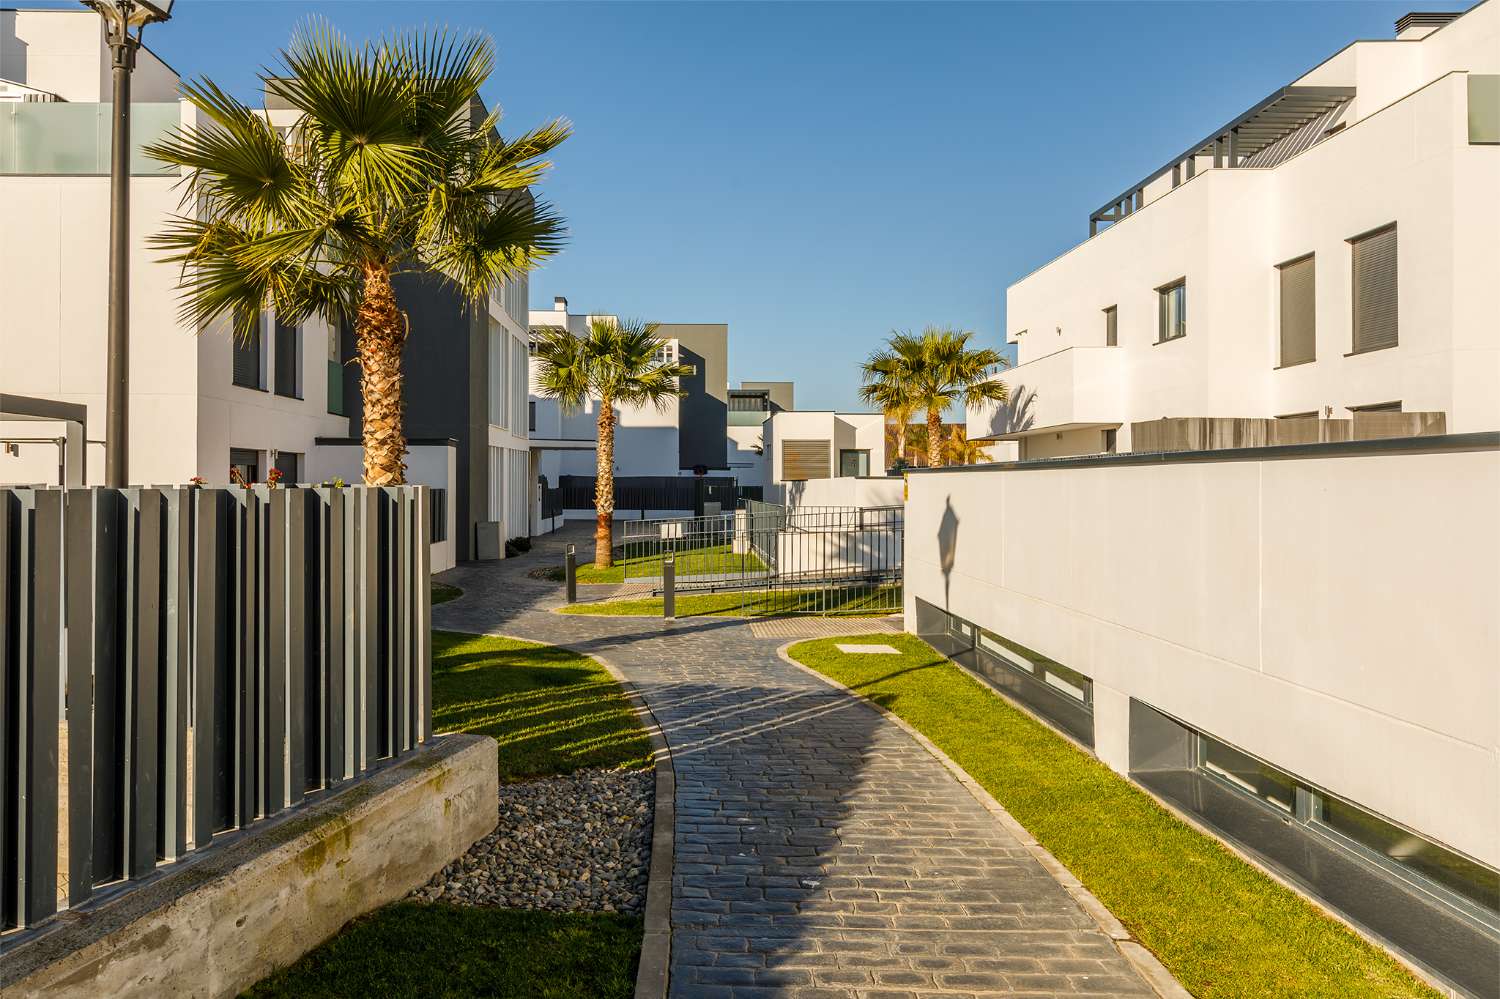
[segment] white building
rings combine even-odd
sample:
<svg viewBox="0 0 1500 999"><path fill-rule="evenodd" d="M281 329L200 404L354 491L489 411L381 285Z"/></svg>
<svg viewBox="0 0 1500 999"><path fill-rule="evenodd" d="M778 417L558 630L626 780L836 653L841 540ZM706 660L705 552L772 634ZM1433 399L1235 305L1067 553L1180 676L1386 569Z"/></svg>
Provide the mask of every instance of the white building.
<svg viewBox="0 0 1500 999"><path fill-rule="evenodd" d="M103 477L110 116L104 97L110 62L97 13L81 9L0 11L0 318L0 483L98 483ZM174 126L196 124L196 109L178 98L176 73L143 46L133 80L132 124L129 457L132 482L183 485L196 475L213 484L228 484L232 465L247 479L262 480L273 467L289 482L360 479L359 392L351 338L316 320L291 328L266 315L255 340L239 344L222 328L198 330L179 318L179 270L145 242L181 209L181 177L138 151ZM434 569L473 555L481 523L500 538L529 534L534 493L525 418L526 280L495 290L487 316L476 317L459 300L426 282L402 281L397 291L413 322L413 343L428 343L405 354L409 480L446 490L434 506L445 514L435 528ZM268 101L272 124L289 125L295 114Z"/></svg>
<svg viewBox="0 0 1500 999"><path fill-rule="evenodd" d="M615 442L615 474L624 477L678 477L702 473L724 475L729 469L726 461L728 376L727 371L728 325L661 323L656 334L663 342L661 361L688 365L691 373L679 379L682 397L667 399L662 406L618 406ZM565 411L556 400L539 394L533 357L530 390L530 421L532 445L538 452L538 472L554 486L562 475L592 477L596 472L597 400L592 399L576 411ZM557 297L552 310L530 310L530 328L562 328L579 337L587 334L589 323L597 318L618 321L618 316L589 313L568 313L567 298Z"/></svg>
<svg viewBox="0 0 1500 999"><path fill-rule="evenodd" d="M1022 446L1023 462L912 471L906 513L906 625L1122 773L1393 950L1429 978L1462 995L1497 995L1500 927L1500 429L1500 5L1487 2L1462 15L1408 15L1397 41L1356 42L1093 214L1094 237L1009 289L1009 320L1022 363L1005 376L1014 390L1036 390L1030 425L991 427ZM1348 416L1360 406L1442 413L1446 433L1267 448L1078 456L1131 448L1131 425L1167 417Z"/></svg>
<svg viewBox="0 0 1500 999"><path fill-rule="evenodd" d="M883 482L900 482L885 477L885 418L880 413L840 413L829 411L774 412L763 424L763 446L770 463L770 485L766 491L766 499L788 503L821 504L825 500L813 498L829 488L822 480L876 478Z"/></svg>
<svg viewBox="0 0 1500 999"><path fill-rule="evenodd" d="M1170 417L1348 417L1369 410L1443 413L1449 433L1500 427L1500 332L1493 292L1500 259L1500 4L1482 3L1462 16L1414 14L1402 19L1397 39L1354 42L1175 156L1090 215L1091 238L1012 285L1007 292L1007 337L1017 345L1019 364L1004 377L1013 390L1035 392L1030 425L1004 426L992 406L967 415L971 433L1021 441L1021 458L1132 450L1131 423Z"/></svg>

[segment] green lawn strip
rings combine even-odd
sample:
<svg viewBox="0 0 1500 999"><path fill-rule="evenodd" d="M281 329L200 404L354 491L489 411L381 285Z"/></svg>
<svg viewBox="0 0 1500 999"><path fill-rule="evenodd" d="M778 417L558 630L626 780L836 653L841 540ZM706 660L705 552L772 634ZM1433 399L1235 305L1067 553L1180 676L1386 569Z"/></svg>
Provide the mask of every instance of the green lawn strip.
<svg viewBox="0 0 1500 999"><path fill-rule="evenodd" d="M962 766L1105 904L1198 999L1222 997L1397 997L1438 995L1387 954L1166 811L1148 795L963 672L922 641L910 635L882 635L808 641L791 647L792 658L856 690L906 720ZM838 651L834 643L889 643L902 651L900 656L849 655Z"/></svg>
<svg viewBox="0 0 1500 999"><path fill-rule="evenodd" d="M468 732L491 735L498 744L501 780L516 780L570 772L586 767L644 767L650 764L651 750L648 736L620 686L602 666L590 658L549 646L498 637L439 632L433 632L433 679L434 729L445 732Z"/></svg>
<svg viewBox="0 0 1500 999"><path fill-rule="evenodd" d="M455 586L439 582L431 582L431 604L436 605L458 598L464 592Z"/></svg>
<svg viewBox="0 0 1500 999"><path fill-rule="evenodd" d="M880 616L895 612L889 609L899 605L901 598L890 589L883 587L874 592L863 590L848 594L830 595L828 591L815 589L773 591L757 590L733 592L676 595L674 611L678 617L711 616L770 616L793 613L817 613L855 617ZM572 604L562 608L563 613L581 615L627 616L662 616L664 602L658 597Z"/></svg>
<svg viewBox="0 0 1500 999"><path fill-rule="evenodd" d="M675 573L680 576L720 573L765 572L766 568L763 562L751 552L743 555L734 554L729 544L680 550L675 553ZM617 559L612 567L598 568L591 562L578 564L577 569L577 581L584 584L621 583L626 580L626 570L628 565L630 578L645 578L658 577L662 574L663 553Z"/></svg>
<svg viewBox="0 0 1500 999"><path fill-rule="evenodd" d="M639 917L460 907L441 904L396 903L352 923L340 935L244 993L254 999L462 999L497 996L544 999L573 999L584 996L606 999L628 999L633 994L635 965L642 935Z"/></svg>

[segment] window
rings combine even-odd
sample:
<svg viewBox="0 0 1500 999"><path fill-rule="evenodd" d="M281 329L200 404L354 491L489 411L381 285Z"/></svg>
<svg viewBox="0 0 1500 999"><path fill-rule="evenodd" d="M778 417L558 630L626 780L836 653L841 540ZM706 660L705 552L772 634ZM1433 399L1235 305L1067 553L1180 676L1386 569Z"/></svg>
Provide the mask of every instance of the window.
<svg viewBox="0 0 1500 999"><path fill-rule="evenodd" d="M284 324L278 318L274 327L275 344L274 349L275 379L274 391L277 395L300 399L302 395L301 375L300 330L297 326Z"/></svg>
<svg viewBox="0 0 1500 999"><path fill-rule="evenodd" d="M537 410L537 401L528 401L528 432L534 433L537 428L536 420Z"/></svg>
<svg viewBox="0 0 1500 999"><path fill-rule="evenodd" d="M260 481L259 460L259 452L251 449L230 448L230 473L231 482L237 482L243 484L252 484Z"/></svg>
<svg viewBox="0 0 1500 999"><path fill-rule="evenodd" d="M336 327L330 327L327 338L327 412L336 415L347 415L344 405L344 383L341 359L340 330Z"/></svg>
<svg viewBox="0 0 1500 999"><path fill-rule="evenodd" d="M1105 318L1105 346L1118 346L1117 317L1117 306L1111 306L1103 310Z"/></svg>
<svg viewBox="0 0 1500 999"><path fill-rule="evenodd" d="M826 440L787 440L782 443L782 481L800 481L830 477L830 442Z"/></svg>
<svg viewBox="0 0 1500 999"><path fill-rule="evenodd" d="M447 540L447 489L442 487L432 487L430 491L430 543L440 543Z"/></svg>
<svg viewBox="0 0 1500 999"><path fill-rule="evenodd" d="M1157 289L1159 300L1159 326L1158 343L1174 340L1186 335L1186 291L1185 278Z"/></svg>
<svg viewBox="0 0 1500 999"><path fill-rule="evenodd" d="M839 476L869 476L870 450L859 450L841 449L839 453Z"/></svg>
<svg viewBox="0 0 1500 999"><path fill-rule="evenodd" d="M272 466L281 473L280 484L291 485L301 481L302 454L288 451L276 451Z"/></svg>
<svg viewBox="0 0 1500 999"><path fill-rule="evenodd" d="M1397 254L1397 231L1394 223L1383 228L1350 240L1352 254L1353 332L1352 354L1394 347L1398 344Z"/></svg>
<svg viewBox="0 0 1500 999"><path fill-rule="evenodd" d="M504 429L508 427L507 390L509 386L509 375L508 366L510 350L510 337L495 320L490 319L488 331L487 377L488 393L488 424Z"/></svg>
<svg viewBox="0 0 1500 999"><path fill-rule="evenodd" d="M1485 75L1470 73L1467 79L1468 93L1468 141L1472 144L1500 144L1500 75Z"/></svg>
<svg viewBox="0 0 1500 999"><path fill-rule="evenodd" d="M1103 430L1103 452L1112 454L1117 452L1117 429L1112 428Z"/></svg>
<svg viewBox="0 0 1500 999"><path fill-rule="evenodd" d="M258 322L249 338L233 337L233 385L260 390L265 388L263 376L264 371L263 340L260 324Z"/></svg>
<svg viewBox="0 0 1500 999"><path fill-rule="evenodd" d="M1279 266L1280 300L1280 368L1314 361L1316 356L1315 335L1315 259L1312 254Z"/></svg>

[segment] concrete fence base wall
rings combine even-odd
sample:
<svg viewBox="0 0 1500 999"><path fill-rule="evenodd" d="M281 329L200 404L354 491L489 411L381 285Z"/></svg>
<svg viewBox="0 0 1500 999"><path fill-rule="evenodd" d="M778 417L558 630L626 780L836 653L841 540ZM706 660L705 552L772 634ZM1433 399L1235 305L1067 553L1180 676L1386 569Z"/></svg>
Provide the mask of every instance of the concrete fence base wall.
<svg viewBox="0 0 1500 999"><path fill-rule="evenodd" d="M9 947L0 972L0 992L8 999L35 999L65 995L136 997L234 996L330 937L351 919L405 896L495 827L498 816L498 770L495 743L488 737L454 735L441 738L280 821L257 826L170 870L158 881L60 915L57 925L39 937Z"/></svg>

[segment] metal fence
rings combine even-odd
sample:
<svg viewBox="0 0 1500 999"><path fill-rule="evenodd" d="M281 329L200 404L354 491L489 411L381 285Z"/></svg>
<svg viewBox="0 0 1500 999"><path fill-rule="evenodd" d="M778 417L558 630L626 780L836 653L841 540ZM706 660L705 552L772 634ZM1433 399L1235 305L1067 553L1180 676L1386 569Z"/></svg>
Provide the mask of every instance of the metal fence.
<svg viewBox="0 0 1500 999"><path fill-rule="evenodd" d="M99 894L113 894L216 838L283 811L431 738L430 495L427 488L256 488L0 489L0 931L28 927Z"/></svg>
<svg viewBox="0 0 1500 999"><path fill-rule="evenodd" d="M737 481L733 477L711 476L627 476L614 479L615 510L692 510L697 516L705 513L705 504L717 504L722 511L734 509L739 499ZM596 477L564 475L558 479L563 509L594 509Z"/></svg>
<svg viewBox="0 0 1500 999"><path fill-rule="evenodd" d="M762 614L887 614L901 611L904 508L790 507L749 500L741 510L711 516L667 518L622 522L620 562L625 583L662 593L665 558L672 556L674 591L681 594L715 594L714 611Z"/></svg>

